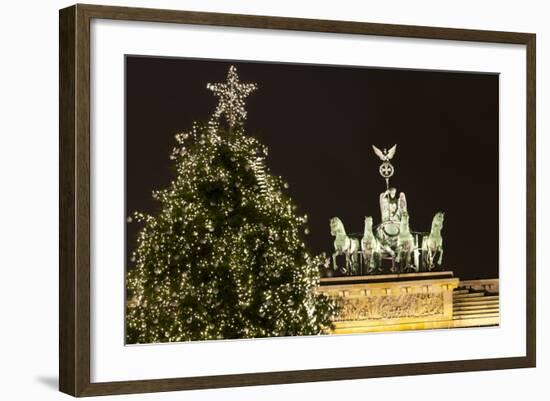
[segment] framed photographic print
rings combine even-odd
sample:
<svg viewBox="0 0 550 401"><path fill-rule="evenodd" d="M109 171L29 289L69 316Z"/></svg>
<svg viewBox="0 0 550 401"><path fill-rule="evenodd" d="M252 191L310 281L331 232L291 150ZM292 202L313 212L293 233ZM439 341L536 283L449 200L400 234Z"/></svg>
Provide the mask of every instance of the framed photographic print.
<svg viewBox="0 0 550 401"><path fill-rule="evenodd" d="M82 5L60 10L60 391L80 396L287 383L528 367L535 367L535 34Z"/></svg>

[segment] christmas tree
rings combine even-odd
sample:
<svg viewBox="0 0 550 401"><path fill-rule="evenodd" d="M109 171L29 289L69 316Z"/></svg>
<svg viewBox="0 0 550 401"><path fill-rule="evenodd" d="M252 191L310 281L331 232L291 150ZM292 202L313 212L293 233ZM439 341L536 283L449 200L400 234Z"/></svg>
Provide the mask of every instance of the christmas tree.
<svg viewBox="0 0 550 401"><path fill-rule="evenodd" d="M337 307L331 299L316 292L320 277L319 270L326 262L326 257L309 255L301 236L307 233L307 216L296 215L296 208L284 190L288 185L279 177L270 174L264 163L268 149L243 130L246 117L243 100L258 87L254 84L240 83L234 66L229 69L226 83L206 85L220 99L212 118L205 123L195 122L191 131L176 135L176 143L171 156L175 163L176 176L168 188L152 193L161 206L158 214L135 213L133 219L142 224L133 258L136 267L127 273L127 343L140 343L321 334L331 326L330 319Z"/></svg>

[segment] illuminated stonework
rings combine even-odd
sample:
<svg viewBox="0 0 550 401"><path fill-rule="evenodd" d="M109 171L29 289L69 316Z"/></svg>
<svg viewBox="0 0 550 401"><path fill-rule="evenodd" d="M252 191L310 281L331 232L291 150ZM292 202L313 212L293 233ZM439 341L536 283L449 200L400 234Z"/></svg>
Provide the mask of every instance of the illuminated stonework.
<svg viewBox="0 0 550 401"><path fill-rule="evenodd" d="M432 272L323 278L318 291L338 300L342 308L334 318L331 333L338 334L431 329L467 327L494 326L500 324L499 309L499 286L498 279L484 280L461 281L450 271L444 272Z"/></svg>
<svg viewBox="0 0 550 401"><path fill-rule="evenodd" d="M383 319L393 319L417 317L425 317L439 315L443 315L444 307L444 298L442 293L436 294L407 294L395 296L382 296L347 299L342 299L342 310L334 321L364 320Z"/></svg>

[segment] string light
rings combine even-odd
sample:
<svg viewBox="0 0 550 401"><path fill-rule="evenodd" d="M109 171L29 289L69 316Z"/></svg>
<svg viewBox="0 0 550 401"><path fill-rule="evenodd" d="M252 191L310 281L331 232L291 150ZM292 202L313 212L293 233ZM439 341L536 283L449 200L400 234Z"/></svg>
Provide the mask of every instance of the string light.
<svg viewBox="0 0 550 401"><path fill-rule="evenodd" d="M221 100L211 120L206 123L195 123L189 132L177 134L171 157L176 166L176 177L167 188L153 192L153 196L160 204L160 213L153 215L137 212L127 221L141 224L133 257L136 267L127 274L127 343L144 343L255 337L323 334L331 325L330 319L336 312L337 307L334 301L316 291L320 280L320 269L327 261L326 255L310 256L300 236L307 231L307 216L297 216L293 202L286 193L284 180L269 173L265 165L266 148L255 138L245 134L243 126L246 119L243 100L257 85L240 83L234 66L229 69L227 83L208 86ZM229 131L216 123L222 113L227 117Z"/></svg>
<svg viewBox="0 0 550 401"><path fill-rule="evenodd" d="M227 76L227 80L225 83L207 84L207 88L213 92L219 99L219 101L212 118L218 120L220 116L225 115L227 122L232 129L237 123L241 123L246 119L247 113L244 107L245 103L244 99L252 92L257 89L256 83L241 83L237 74L237 70L234 66L230 66Z"/></svg>

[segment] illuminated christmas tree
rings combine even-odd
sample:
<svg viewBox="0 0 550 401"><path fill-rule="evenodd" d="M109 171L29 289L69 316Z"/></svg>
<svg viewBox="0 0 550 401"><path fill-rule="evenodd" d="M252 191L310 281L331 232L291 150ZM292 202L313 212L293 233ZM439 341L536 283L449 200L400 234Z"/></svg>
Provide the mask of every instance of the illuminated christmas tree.
<svg viewBox="0 0 550 401"><path fill-rule="evenodd" d="M307 231L307 216L296 216L296 208L284 190L288 186L282 179L269 173L264 162L268 149L244 131L245 114L244 99L257 88L255 84L240 83L234 66L229 71L226 83L206 85L220 100L210 122L195 123L191 131L176 135L176 143L171 156L176 166L176 177L169 187L152 194L161 204L160 212L155 216L136 212L133 219L142 224L133 258L136 267L127 274L127 343L138 343L321 334L330 326L330 318L337 308L332 300L316 291L319 281L319 269L327 262L324 256L311 256L301 238Z"/></svg>

